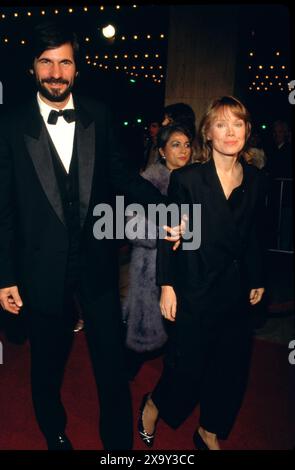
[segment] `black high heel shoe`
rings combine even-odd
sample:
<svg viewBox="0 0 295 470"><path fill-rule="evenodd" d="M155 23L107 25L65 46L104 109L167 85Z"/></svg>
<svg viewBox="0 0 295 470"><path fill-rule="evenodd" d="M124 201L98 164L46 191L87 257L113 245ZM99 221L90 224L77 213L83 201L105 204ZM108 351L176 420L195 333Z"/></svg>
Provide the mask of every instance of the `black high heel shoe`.
<svg viewBox="0 0 295 470"><path fill-rule="evenodd" d="M155 432L152 434L147 433L144 428L143 423L143 412L147 401L150 397L150 393L147 393L143 398L141 404L139 412L138 425L138 429L139 435L141 439L147 447L151 448L153 445L155 436Z"/></svg>
<svg viewBox="0 0 295 470"><path fill-rule="evenodd" d="M193 436L193 441L195 446L197 450L209 450L208 446L206 444L199 433L197 428Z"/></svg>

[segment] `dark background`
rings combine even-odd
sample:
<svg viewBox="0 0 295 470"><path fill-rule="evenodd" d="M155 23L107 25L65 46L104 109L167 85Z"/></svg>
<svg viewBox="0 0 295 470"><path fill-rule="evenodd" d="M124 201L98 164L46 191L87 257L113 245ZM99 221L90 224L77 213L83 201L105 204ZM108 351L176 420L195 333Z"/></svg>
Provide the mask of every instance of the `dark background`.
<svg viewBox="0 0 295 470"><path fill-rule="evenodd" d="M120 10L113 6L104 6L104 11L100 10L100 5L88 5L88 12L83 11L84 4L62 5L52 4L42 6L0 7L0 56L1 60L0 79L3 85L3 107L27 98L35 93L34 82L28 71L30 64L30 33L33 25L41 21L57 18L62 19L77 32L80 43L81 60L79 65L80 75L75 88L78 92L106 101L113 109L117 122L128 138L133 135L141 135L148 122L161 117L165 99L165 74L167 62L169 23L169 5L137 5L137 9L130 4L120 5ZM291 9L283 4L259 4L239 6L238 31L238 50L235 83L235 95L244 101L251 113L255 126L260 129L265 139L269 139L271 123L277 119L284 119L291 123L293 110L288 101L287 83L295 77L291 48L294 32L290 26L294 18L294 7ZM260 63L264 66L263 73L272 64L277 67L285 66L277 82L282 81L283 91L274 86L267 91L248 90L255 77L254 69ZM102 37L101 31L102 25L113 23L117 29L116 39L111 43ZM121 69L126 64L129 72L135 64L139 77L133 77ZM156 82L150 77L145 79L143 74L152 70L161 83ZM107 70L99 67L99 63L109 66ZM86 55L90 57L91 64L87 64ZM255 51L254 57L249 56L249 51ZM145 53L150 54L148 59L142 58ZM26 45L21 45L22 38L26 41ZM120 70L115 70L116 63L120 66ZM134 34L138 34L138 40L133 39ZM123 54L128 54L128 59L122 58ZM135 78L135 83L130 83L130 78ZM262 130L261 124L266 124L266 129ZM113 57L116 53L119 57L116 61ZM280 52L280 57L275 55L276 50ZM69 13L69 7L73 7L73 12ZM54 12L55 8L59 11L58 16ZM151 39L146 38L147 34L151 34ZM164 34L164 39L160 39L160 34ZM144 72L139 68L144 64ZM128 126L124 126L124 121L128 121ZM212 14L215 6L211 4ZM86 42L85 37L89 37L90 41ZM134 58L134 54L138 54L139 58ZM125 42L120 38L125 35ZM110 58L104 59L106 53ZM143 122L137 123L139 117ZM155 54L159 54L159 58L155 58ZM40 13L45 10L45 16ZM8 43L3 42L8 37ZM17 11L18 17L13 16Z"/></svg>

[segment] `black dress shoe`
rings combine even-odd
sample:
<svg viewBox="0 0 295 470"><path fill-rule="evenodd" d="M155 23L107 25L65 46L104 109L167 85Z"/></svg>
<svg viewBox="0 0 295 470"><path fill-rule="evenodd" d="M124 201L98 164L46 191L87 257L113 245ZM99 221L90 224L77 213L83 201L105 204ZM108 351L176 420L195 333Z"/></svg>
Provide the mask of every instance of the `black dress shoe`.
<svg viewBox="0 0 295 470"><path fill-rule="evenodd" d="M138 429L139 435L141 439L147 447L151 448L153 445L155 436L155 432L152 434L147 433L144 428L143 423L143 412L147 401L150 397L150 393L148 393L143 397L139 412L138 425Z"/></svg>
<svg viewBox="0 0 295 470"><path fill-rule="evenodd" d="M193 441L195 446L197 450L209 450L208 446L206 444L203 440L197 429L194 434L193 437Z"/></svg>
<svg viewBox="0 0 295 470"><path fill-rule="evenodd" d="M59 433L47 439L48 450L73 450L73 447L70 441L67 436L63 433Z"/></svg>

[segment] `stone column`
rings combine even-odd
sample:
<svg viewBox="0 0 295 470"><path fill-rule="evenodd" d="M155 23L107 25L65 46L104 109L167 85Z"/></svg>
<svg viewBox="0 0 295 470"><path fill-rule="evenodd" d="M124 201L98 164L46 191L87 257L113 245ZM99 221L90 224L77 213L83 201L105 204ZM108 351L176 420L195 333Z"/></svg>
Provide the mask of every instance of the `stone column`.
<svg viewBox="0 0 295 470"><path fill-rule="evenodd" d="M237 47L237 7L233 5L172 5L170 9L170 22L168 44L168 57L165 96L165 105L180 102L188 103L193 109L196 115L197 125L209 102L218 96L234 93L235 71Z"/></svg>

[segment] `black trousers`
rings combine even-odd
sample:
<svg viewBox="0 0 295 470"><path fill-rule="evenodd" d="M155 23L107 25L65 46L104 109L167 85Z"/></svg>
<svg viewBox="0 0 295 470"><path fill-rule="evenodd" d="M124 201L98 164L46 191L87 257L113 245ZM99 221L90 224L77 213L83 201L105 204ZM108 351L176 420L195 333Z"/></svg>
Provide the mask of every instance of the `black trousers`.
<svg viewBox="0 0 295 470"><path fill-rule="evenodd" d="M159 411L160 417L172 427L177 428L192 412L199 402L200 408L200 425L210 432L216 433L219 438L224 439L228 437L240 408L246 387L251 356L252 335L251 318L248 311L236 310L228 313L212 312L207 315L186 315L179 311L176 315L183 315L180 324L172 334L169 351L165 360L163 373L152 394L152 399Z"/></svg>
<svg viewBox="0 0 295 470"><path fill-rule="evenodd" d="M74 313L73 294L78 295L82 309L86 335L100 403L100 434L105 450L114 450L131 449L133 436L132 427L132 415L131 400L125 365L119 298L118 292L114 289L104 293L97 301L92 302L82 292L67 288L65 294L65 307L63 316L52 315L48 316L41 316L36 312L30 312L28 318L28 326L31 349L31 378L33 403L37 420L42 433L48 438L56 433L64 431L67 423L66 413L62 404L60 394L63 379L64 371L71 348L73 339L73 328L76 318Z"/></svg>

